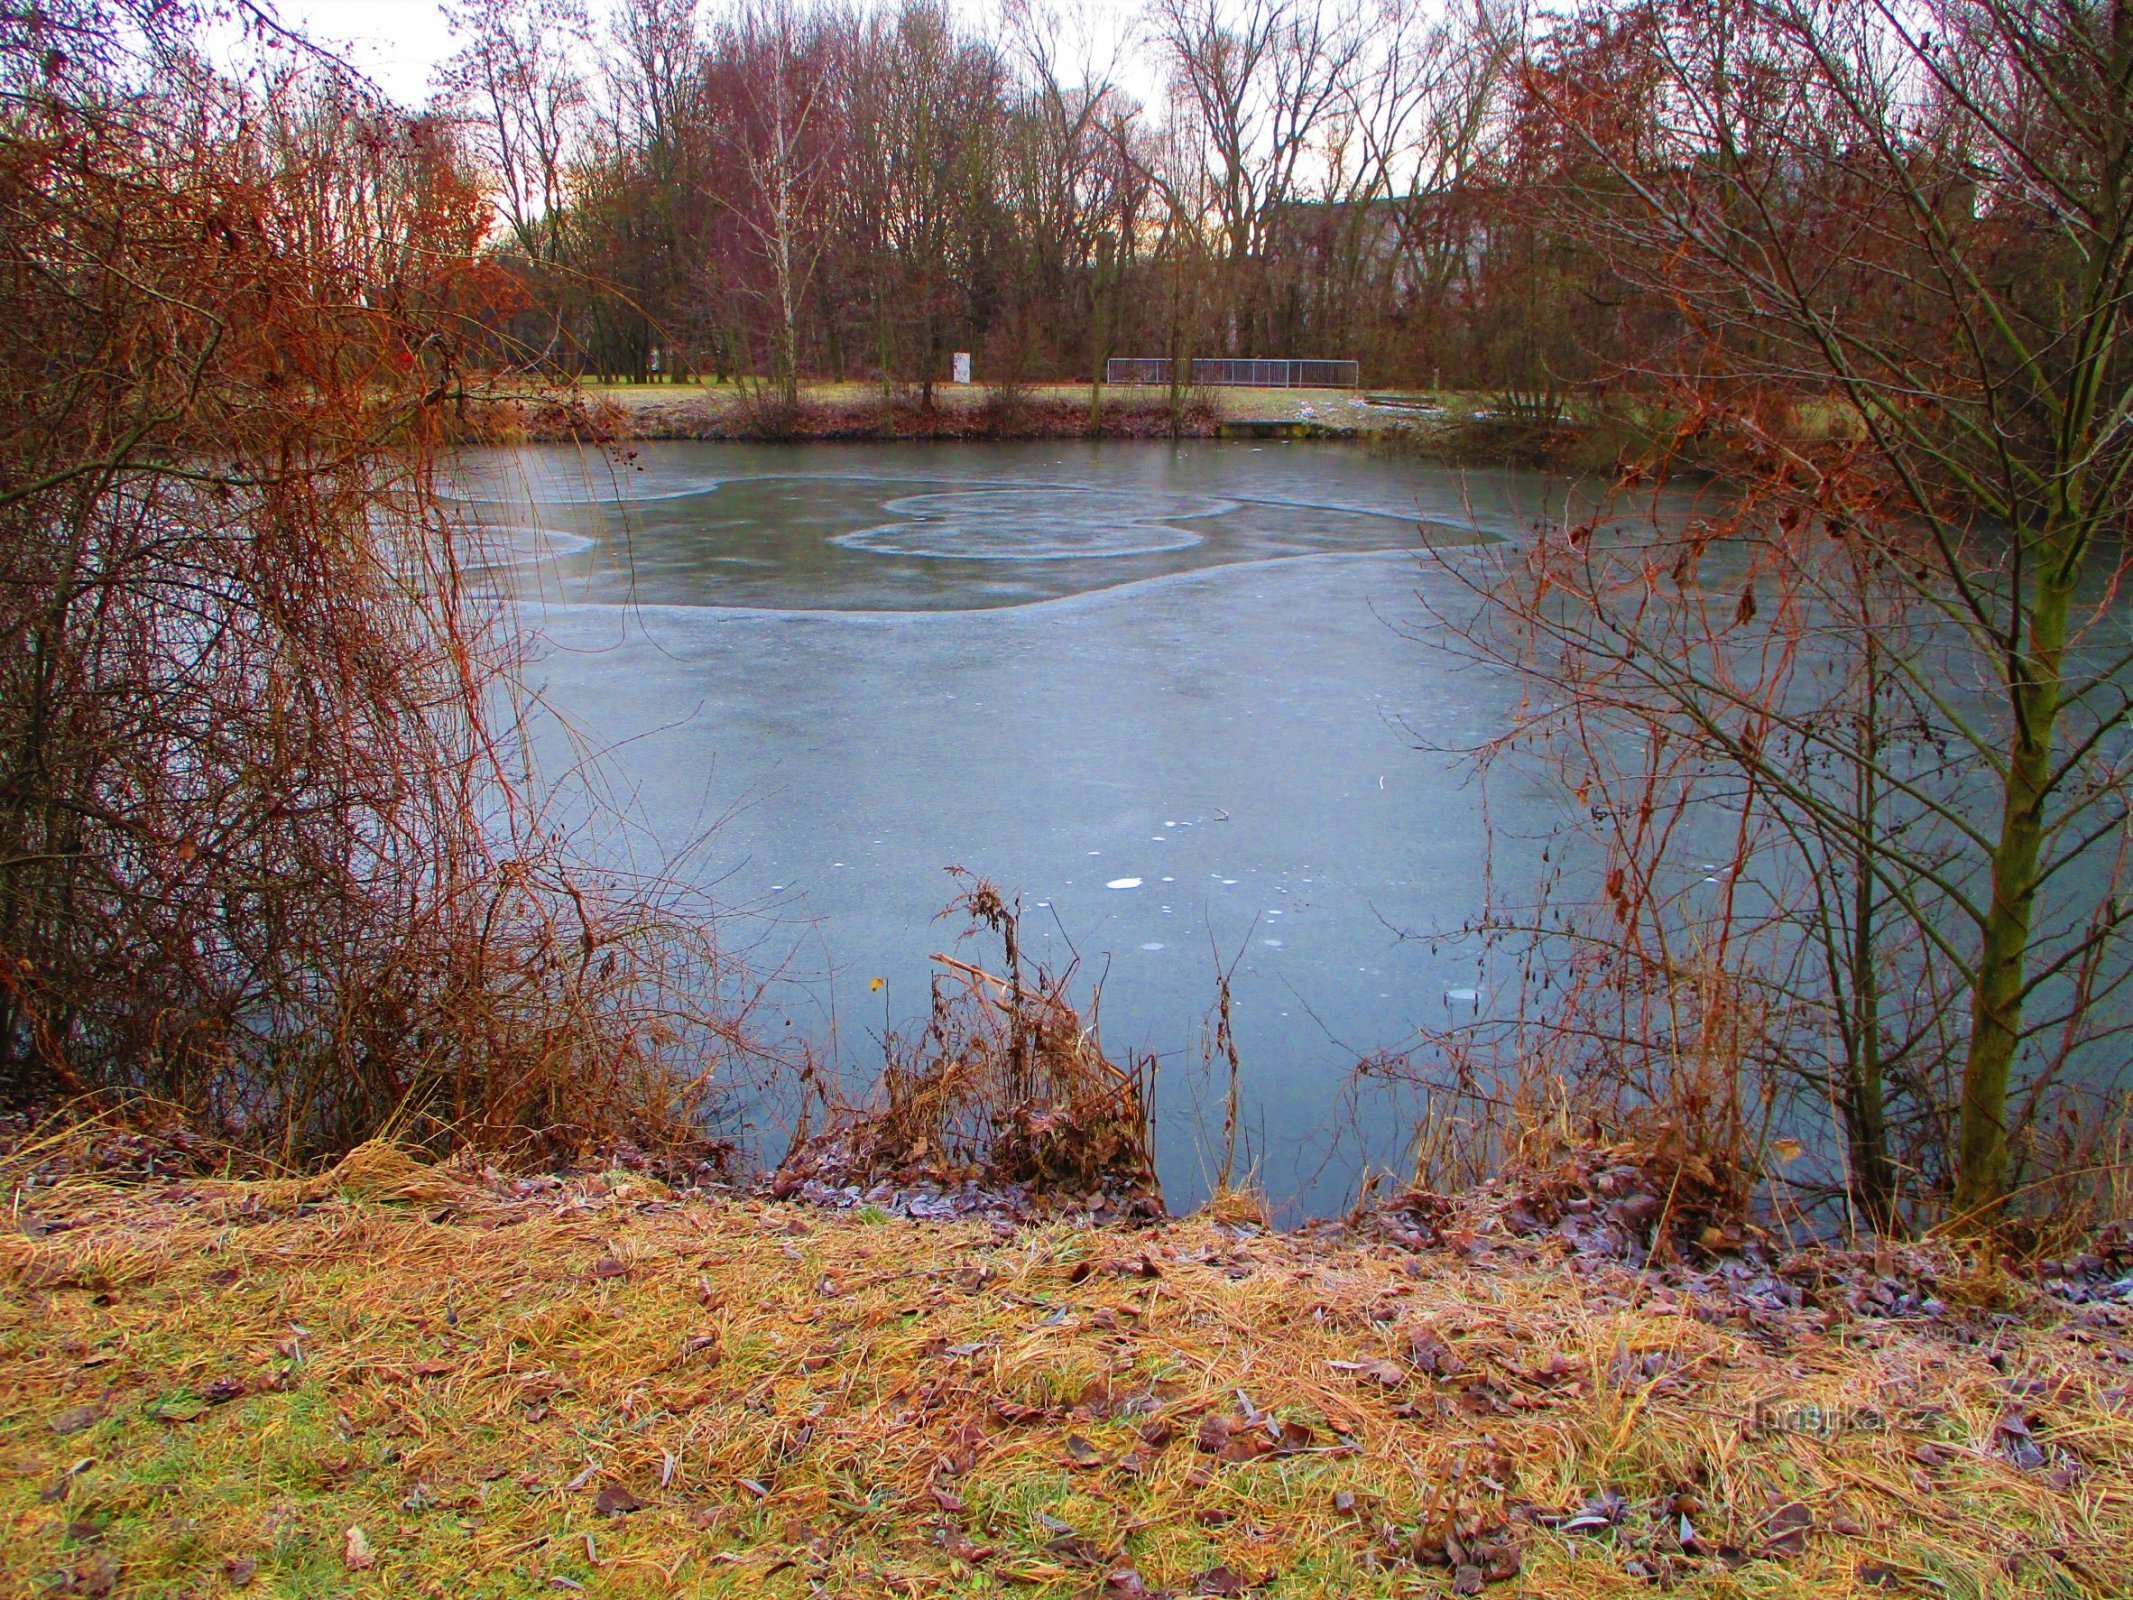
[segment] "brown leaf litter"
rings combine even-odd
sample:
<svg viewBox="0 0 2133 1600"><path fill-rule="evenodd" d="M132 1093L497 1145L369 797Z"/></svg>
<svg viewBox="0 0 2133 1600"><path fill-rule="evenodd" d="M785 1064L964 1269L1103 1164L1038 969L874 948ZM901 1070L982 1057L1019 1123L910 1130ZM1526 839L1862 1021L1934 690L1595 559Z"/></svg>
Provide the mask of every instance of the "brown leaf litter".
<svg viewBox="0 0 2133 1600"><path fill-rule="evenodd" d="M178 1179L125 1186L65 1176L17 1197L26 1227L0 1244L0 1591L213 1594L243 1581L269 1591L770 1595L1080 1595L1741 1594L2108 1592L2133 1529L2133 1310L2031 1290L1924 1315L1853 1296L1858 1270L1753 1242L1718 1256L1632 1237L1614 1254L1560 1231L1490 1224L1489 1205L1400 1203L1356 1233L1279 1234L1199 1217L1118 1230L1059 1220L1007 1230L982 1220L872 1222L752 1197L675 1194L651 1179L489 1180L371 1152L327 1182ZM1906 1295L1940 1289L1950 1264L1914 1247L1866 1254Z"/></svg>

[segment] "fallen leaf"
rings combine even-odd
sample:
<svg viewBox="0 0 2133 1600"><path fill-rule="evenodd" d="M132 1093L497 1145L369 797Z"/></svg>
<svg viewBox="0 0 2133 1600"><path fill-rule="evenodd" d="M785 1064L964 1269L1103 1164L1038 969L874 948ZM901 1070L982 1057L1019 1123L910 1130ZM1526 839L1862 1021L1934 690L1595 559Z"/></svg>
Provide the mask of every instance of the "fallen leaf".
<svg viewBox="0 0 2133 1600"><path fill-rule="evenodd" d="M116 1587L120 1574L119 1562L108 1553L97 1553L87 1557L75 1565L65 1592L98 1600L111 1594Z"/></svg>
<svg viewBox="0 0 2133 1600"><path fill-rule="evenodd" d="M1465 1364L1442 1337L1431 1329L1417 1328L1409 1336L1409 1360L1419 1371L1432 1376L1452 1376L1465 1371Z"/></svg>
<svg viewBox="0 0 2133 1600"><path fill-rule="evenodd" d="M1114 1569L1106 1578L1103 1593L1107 1600L1125 1600L1129 1597L1145 1596L1149 1592L1144 1581L1136 1570L1130 1567Z"/></svg>
<svg viewBox="0 0 2133 1600"><path fill-rule="evenodd" d="M1104 1560L1103 1552L1091 1541L1078 1535L1065 1535L1046 1542L1044 1549L1082 1566L1097 1566Z"/></svg>
<svg viewBox="0 0 2133 1600"><path fill-rule="evenodd" d="M153 1415L159 1420L170 1423L183 1424L195 1421L206 1414L209 1406L199 1401L183 1401L179 1402L167 1402L154 1408Z"/></svg>
<svg viewBox="0 0 2133 1600"><path fill-rule="evenodd" d="M1233 1432L1217 1454L1217 1459L1227 1463L1238 1464L1252 1461L1275 1452L1276 1445L1258 1428Z"/></svg>
<svg viewBox="0 0 2133 1600"><path fill-rule="evenodd" d="M58 1435L64 1436L84 1431L100 1419L101 1413L99 1408L85 1405L72 1407L61 1412L53 1418L50 1424L51 1431Z"/></svg>
<svg viewBox="0 0 2133 1600"><path fill-rule="evenodd" d="M1805 1553L1808 1535L1814 1524L1813 1512L1807 1507L1797 1502L1789 1502L1776 1508L1765 1522L1763 1530L1766 1536L1764 1552L1796 1557Z"/></svg>
<svg viewBox="0 0 2133 1600"><path fill-rule="evenodd" d="M1195 1434L1195 1448L1204 1453L1216 1454L1223 1450L1229 1440L1231 1429L1228 1420L1220 1414L1210 1412L1201 1418Z"/></svg>
<svg viewBox="0 0 2133 1600"><path fill-rule="evenodd" d="M961 1497L936 1485L929 1488L929 1493L941 1510L952 1515L960 1515L967 1511L967 1504Z"/></svg>
<svg viewBox="0 0 2133 1600"><path fill-rule="evenodd" d="M1237 1573L1225 1565L1216 1565L1201 1573L1193 1582L1192 1593L1196 1595L1222 1597L1226 1600L1235 1600L1246 1593L1247 1584Z"/></svg>
<svg viewBox="0 0 2133 1600"><path fill-rule="evenodd" d="M1102 1464L1106 1458L1090 1441L1079 1435L1069 1435L1065 1441L1065 1449L1069 1458L1075 1466L1090 1467Z"/></svg>
<svg viewBox="0 0 2133 1600"><path fill-rule="evenodd" d="M257 1569L257 1562L251 1557L232 1557L225 1561L223 1566L224 1574L231 1586L237 1588L247 1587L254 1579Z"/></svg>
<svg viewBox="0 0 2133 1600"><path fill-rule="evenodd" d="M351 1571L362 1571L371 1569L376 1564L376 1555L368 1538L360 1526L350 1525L345 1533L343 1551L344 1566Z"/></svg>
<svg viewBox="0 0 2133 1600"><path fill-rule="evenodd" d="M2018 1468L2025 1471L2033 1471L2045 1464L2047 1457L2035 1441L2027 1418L2018 1410L2010 1408L2001 1414L1995 1425L1995 1431L2001 1452Z"/></svg>
<svg viewBox="0 0 2133 1600"><path fill-rule="evenodd" d="M600 1516L618 1517L630 1514L643 1508L644 1503L622 1484L609 1483L600 1490L595 1500L595 1511Z"/></svg>
<svg viewBox="0 0 2133 1600"><path fill-rule="evenodd" d="M241 1397L247 1392L247 1385L243 1379L231 1375L214 1380L203 1393L203 1398L208 1406L222 1405Z"/></svg>
<svg viewBox="0 0 2133 1600"><path fill-rule="evenodd" d="M613 1256L602 1257L592 1268L590 1275L597 1280L606 1280L627 1277L629 1269L626 1264Z"/></svg>
<svg viewBox="0 0 2133 1600"><path fill-rule="evenodd" d="M1456 1569L1452 1584L1452 1592L1464 1596L1478 1595L1482 1592L1485 1580L1481 1568L1471 1565L1463 1565Z"/></svg>

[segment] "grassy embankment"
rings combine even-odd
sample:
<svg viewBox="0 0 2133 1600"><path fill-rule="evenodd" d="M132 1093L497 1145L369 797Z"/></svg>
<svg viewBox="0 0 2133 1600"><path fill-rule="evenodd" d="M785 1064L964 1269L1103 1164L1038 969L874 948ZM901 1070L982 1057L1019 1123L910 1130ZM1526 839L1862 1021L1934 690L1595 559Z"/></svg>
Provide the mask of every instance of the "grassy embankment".
<svg viewBox="0 0 2133 1600"><path fill-rule="evenodd" d="M767 403L761 387L709 382L634 384L586 381L567 406L554 399L486 400L468 408L463 426L469 438L498 443L585 437L648 440L979 440L1208 438L1226 436L1360 441L1383 452L1450 467L1507 467L1602 475L1667 460L1675 470L1726 471L1725 441L1695 432L1693 421L1676 410L1626 397L1572 398L1554 423L1524 422L1500 413L1501 400L1485 392L1224 388L1197 391L1182 417L1173 418L1165 389L1142 386L1106 386L1092 427L1092 391L1086 384L1034 384L1008 397L982 385L938 387L929 411L906 389L885 405L878 384L856 382L807 384L794 414ZM1829 439L1854 431L1843 413L1827 405L1802 404L1789 424L1805 439Z"/></svg>
<svg viewBox="0 0 2133 1600"><path fill-rule="evenodd" d="M1205 1217L1139 1230L908 1222L723 1196L678 1198L630 1176L526 1188L456 1179L365 1148L333 1179L263 1184L176 1181L130 1189L82 1178L12 1194L19 1231L0 1248L0 1592L133 1595L1144 1595L1358 1596L1432 1594L1831 1596L1872 1591L1965 1596L2124 1593L2133 1523L2132 1339L2120 1308L2078 1313L2032 1298L2012 1311L1958 1310L1930 1324L1778 1310L1662 1289L1625 1266L1573 1270L1561 1245L1449 1229L1440 1248L1274 1234ZM1771 1426L1768 1409L1817 1406L1837 1427Z"/></svg>

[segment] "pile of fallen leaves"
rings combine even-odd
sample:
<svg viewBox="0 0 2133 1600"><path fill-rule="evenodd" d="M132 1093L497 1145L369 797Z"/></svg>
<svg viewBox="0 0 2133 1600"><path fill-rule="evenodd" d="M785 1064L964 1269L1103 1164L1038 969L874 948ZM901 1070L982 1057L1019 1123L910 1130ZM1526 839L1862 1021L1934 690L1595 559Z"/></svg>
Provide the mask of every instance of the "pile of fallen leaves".
<svg viewBox="0 0 2133 1600"><path fill-rule="evenodd" d="M56 1115L17 1111L0 1115L0 1168L18 1183L94 1174L117 1180L209 1175L261 1177L273 1170L258 1154L200 1131L176 1108L141 1100L119 1112L102 1110L87 1102Z"/></svg>
<svg viewBox="0 0 2133 1600"><path fill-rule="evenodd" d="M1408 1205L1405 1243L1371 1231L1286 1234L1199 1217L1123 1230L1065 1222L922 1221L694 1191L627 1169L565 1179L435 1171L377 1150L322 1179L253 1183L187 1177L128 1185L2 1168L16 1228L0 1244L0 1592L65 1594L1143 1595L1760 1594L2113 1592L2133 1530L2133 1306L2032 1293L1900 1315L1823 1292L1759 1307L1710 1267L1587 1256L1560 1230L1519 1234L1444 1204Z"/></svg>

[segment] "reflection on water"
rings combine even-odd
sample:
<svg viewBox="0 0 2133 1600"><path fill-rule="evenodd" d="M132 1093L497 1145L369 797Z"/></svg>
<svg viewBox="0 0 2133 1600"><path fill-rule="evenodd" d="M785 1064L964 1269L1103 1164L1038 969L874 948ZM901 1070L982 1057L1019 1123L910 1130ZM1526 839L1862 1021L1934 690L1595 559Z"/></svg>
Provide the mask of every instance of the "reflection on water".
<svg viewBox="0 0 2133 1600"><path fill-rule="evenodd" d="M1403 1130L1375 1126L1333 1152L1337 1091L1354 1059L1471 1012L1491 983L1471 948L1401 935L1454 929L1481 908L1485 837L1464 749L1499 728L1510 691L1432 643L1427 605L1459 607L1458 543L1520 532L1560 492L1539 477L1436 473L1332 446L650 446L622 471L565 451L495 452L469 462L463 488L487 519L510 530L505 582L530 603L543 770L563 772L590 741L635 821L644 859L680 849L717 823L699 862L759 959L787 961L793 1026L864 1064L874 1031L924 1010L929 956L955 934L933 921L961 864L1022 895L1038 955L1101 983L1107 1044L1162 1052L1158 1142L1172 1200L1190 1203L1208 1168L1195 1144L1203 1029L1216 969L1243 951L1234 986L1252 1138L1269 1189L1325 1208L1346 1202L1361 1154L1398 1160ZM1553 796L1515 788L1489 797L1500 850L1522 850L1555 817Z"/></svg>

